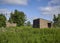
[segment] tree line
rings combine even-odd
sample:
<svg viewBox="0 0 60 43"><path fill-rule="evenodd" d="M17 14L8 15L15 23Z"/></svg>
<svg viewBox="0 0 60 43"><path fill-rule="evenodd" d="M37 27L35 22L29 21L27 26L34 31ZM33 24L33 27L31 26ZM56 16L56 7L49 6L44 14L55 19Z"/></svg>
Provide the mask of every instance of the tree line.
<svg viewBox="0 0 60 43"><path fill-rule="evenodd" d="M15 10L13 14L11 11L10 16L10 17L8 21L8 22L12 23L16 23L18 27L19 26L23 26L24 25L26 20L27 20L27 18L24 12L23 12L16 10ZM0 14L0 27L6 27L6 22L7 20L4 14ZM25 23L29 26L30 25L30 21L27 21L27 23Z"/></svg>
<svg viewBox="0 0 60 43"><path fill-rule="evenodd" d="M26 24L25 22L27 19L27 18L24 12L23 12L16 10L15 10L13 14L11 11L10 16L10 17L8 21L8 22L12 23L16 23L18 27L19 26L24 26L24 24L27 26L31 26L30 20L29 22L28 20ZM60 14L57 15L59 16L54 15L53 18L53 27L60 27ZM0 27L6 27L6 22L7 20L4 14L0 14Z"/></svg>

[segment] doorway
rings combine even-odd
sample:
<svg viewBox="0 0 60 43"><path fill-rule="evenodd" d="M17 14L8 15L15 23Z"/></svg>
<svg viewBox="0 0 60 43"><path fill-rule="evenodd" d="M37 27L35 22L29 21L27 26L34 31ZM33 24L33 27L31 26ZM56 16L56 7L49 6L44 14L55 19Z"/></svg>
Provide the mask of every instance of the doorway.
<svg viewBox="0 0 60 43"><path fill-rule="evenodd" d="M48 28L51 28L51 23L48 23Z"/></svg>

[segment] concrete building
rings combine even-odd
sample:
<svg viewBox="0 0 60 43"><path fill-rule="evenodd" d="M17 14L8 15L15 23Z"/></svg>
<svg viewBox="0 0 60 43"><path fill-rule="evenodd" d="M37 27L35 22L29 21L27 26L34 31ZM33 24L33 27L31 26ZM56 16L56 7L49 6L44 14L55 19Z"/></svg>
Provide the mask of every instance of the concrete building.
<svg viewBox="0 0 60 43"><path fill-rule="evenodd" d="M33 20L33 27L36 28L51 28L52 26L52 22L41 18Z"/></svg>
<svg viewBox="0 0 60 43"><path fill-rule="evenodd" d="M16 23L14 23L6 22L6 27L16 27Z"/></svg>

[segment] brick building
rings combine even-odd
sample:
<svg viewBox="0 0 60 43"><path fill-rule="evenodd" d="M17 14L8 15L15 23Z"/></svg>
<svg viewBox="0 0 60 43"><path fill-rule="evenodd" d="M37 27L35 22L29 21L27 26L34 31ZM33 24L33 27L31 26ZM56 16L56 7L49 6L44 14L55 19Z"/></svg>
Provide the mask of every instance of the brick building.
<svg viewBox="0 0 60 43"><path fill-rule="evenodd" d="M33 20L33 27L36 28L51 28L52 26L52 22L41 18L40 18Z"/></svg>

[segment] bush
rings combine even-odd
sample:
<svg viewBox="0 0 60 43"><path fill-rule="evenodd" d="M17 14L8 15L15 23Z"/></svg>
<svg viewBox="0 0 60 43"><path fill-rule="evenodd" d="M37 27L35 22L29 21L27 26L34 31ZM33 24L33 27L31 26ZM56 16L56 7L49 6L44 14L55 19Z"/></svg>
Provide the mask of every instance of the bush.
<svg viewBox="0 0 60 43"><path fill-rule="evenodd" d="M35 29L37 28L25 27L13 27L9 28L0 28L0 43L60 43L60 29L37 29L39 28Z"/></svg>
<svg viewBox="0 0 60 43"><path fill-rule="evenodd" d="M2 14L0 14L0 27L5 27L6 25L6 17Z"/></svg>

